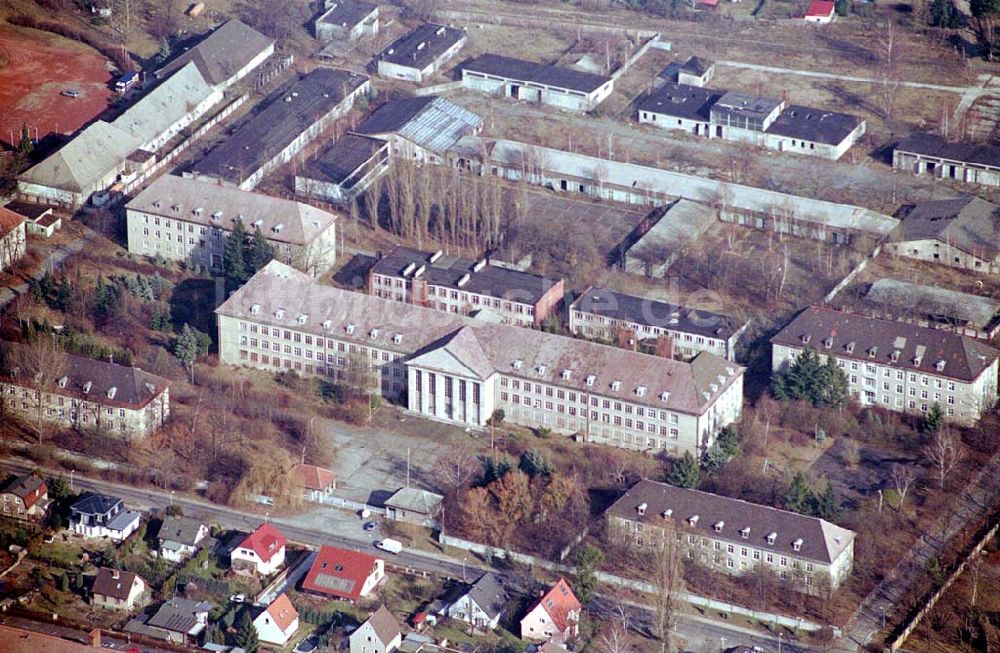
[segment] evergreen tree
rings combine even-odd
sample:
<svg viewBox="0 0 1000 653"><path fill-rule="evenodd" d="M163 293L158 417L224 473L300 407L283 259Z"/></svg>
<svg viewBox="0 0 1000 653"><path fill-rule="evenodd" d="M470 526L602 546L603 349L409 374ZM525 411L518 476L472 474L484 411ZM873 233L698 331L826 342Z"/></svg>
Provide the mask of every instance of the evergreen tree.
<svg viewBox="0 0 1000 653"><path fill-rule="evenodd" d="M735 426L731 425L726 425L719 433L717 437L717 442L721 450L730 458L737 456L740 452L740 436Z"/></svg>
<svg viewBox="0 0 1000 653"><path fill-rule="evenodd" d="M185 324L181 332L175 341L173 352L177 357L190 371L192 383L194 379L194 366L197 356L201 353L197 329L192 328L189 324Z"/></svg>
<svg viewBox="0 0 1000 653"><path fill-rule="evenodd" d="M837 366L832 357L828 357L825 364L820 361L819 357L812 348L806 347L792 365L775 373L772 379L772 393L778 400L806 400L817 406L840 408L846 403L848 394L846 376Z"/></svg>
<svg viewBox="0 0 1000 653"><path fill-rule="evenodd" d="M49 499L55 502L61 501L67 498L71 495L69 484L64 477L53 477L46 480L46 486L48 490L48 495Z"/></svg>
<svg viewBox="0 0 1000 653"><path fill-rule="evenodd" d="M816 498L812 490L807 483L802 473L798 472L793 479L788 491L785 496L785 508L791 511L808 515L814 514L816 502Z"/></svg>
<svg viewBox="0 0 1000 653"><path fill-rule="evenodd" d="M542 453L534 449L521 453L518 469L531 477L540 476L549 476L553 470L551 463Z"/></svg>
<svg viewBox="0 0 1000 653"><path fill-rule="evenodd" d="M225 635L220 625L217 623L212 623L206 631L205 639L203 643L207 644L210 643L225 645Z"/></svg>
<svg viewBox="0 0 1000 653"><path fill-rule="evenodd" d="M26 161L33 151L34 146L31 138L29 129L26 123L22 123L22 127L20 135L20 139L17 148L17 152L22 161Z"/></svg>
<svg viewBox="0 0 1000 653"><path fill-rule="evenodd" d="M236 627L236 632L234 638L235 644L243 649L248 653L256 653L259 647L258 634L254 626L248 610L244 608L241 612L237 620Z"/></svg>
<svg viewBox="0 0 1000 653"><path fill-rule="evenodd" d="M934 0L930 8L930 24L934 27L950 29L956 28L960 26L960 16L952 1L953 0Z"/></svg>
<svg viewBox="0 0 1000 653"><path fill-rule="evenodd" d="M58 590L65 593L69 591L70 587L69 579L67 574L64 570L58 577Z"/></svg>
<svg viewBox="0 0 1000 653"><path fill-rule="evenodd" d="M824 491L816 500L816 516L828 520L834 519L841 512L841 503L830 481L828 480Z"/></svg>
<svg viewBox="0 0 1000 653"><path fill-rule="evenodd" d="M483 483L488 484L500 479L512 469L511 461L505 457L492 456L483 460L484 470L484 476Z"/></svg>
<svg viewBox="0 0 1000 653"><path fill-rule="evenodd" d="M247 269L248 277L263 267L274 258L275 254L274 246L265 238L261 231L259 226L255 226L253 236L247 241L244 256Z"/></svg>
<svg viewBox="0 0 1000 653"><path fill-rule="evenodd" d="M674 461L671 471L667 477L667 482L672 485L690 489L696 489L700 482L700 470L697 462L690 451L686 451L681 459Z"/></svg>
<svg viewBox="0 0 1000 653"><path fill-rule="evenodd" d="M703 463L706 469L710 472L714 472L724 468L731 458L725 451L720 441L717 441L706 451Z"/></svg>
<svg viewBox="0 0 1000 653"><path fill-rule="evenodd" d="M597 590L598 582L596 574L604 559L604 554L600 549L590 543L579 548L574 559L576 571L573 589L582 606L587 606L593 598Z"/></svg>
<svg viewBox="0 0 1000 653"><path fill-rule="evenodd" d="M850 12L851 4L851 0L835 0L835 11L837 16L844 17L848 16Z"/></svg>
<svg viewBox="0 0 1000 653"><path fill-rule="evenodd" d="M223 266L227 292L235 291L250 278L245 258L246 244L246 233L241 219L237 218L234 222L233 230L226 240L223 253Z"/></svg>
<svg viewBox="0 0 1000 653"><path fill-rule="evenodd" d="M939 403L935 402L928 411L921 424L920 431L926 435L933 435L940 429L943 423L944 419Z"/></svg>

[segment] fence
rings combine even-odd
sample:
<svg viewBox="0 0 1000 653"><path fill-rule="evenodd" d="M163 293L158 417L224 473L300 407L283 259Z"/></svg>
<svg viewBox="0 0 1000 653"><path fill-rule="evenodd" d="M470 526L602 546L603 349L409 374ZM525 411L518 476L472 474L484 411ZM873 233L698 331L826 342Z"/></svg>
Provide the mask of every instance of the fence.
<svg viewBox="0 0 1000 653"><path fill-rule="evenodd" d="M903 645L913 631L947 591L950 587L962 574L970 561L980 553L987 542L996 536L1000 522L991 527L987 532L973 548L970 553L946 580L938 590L934 592L922 608L913 615L895 638L889 641L887 648L891 653L896 653Z"/></svg>
<svg viewBox="0 0 1000 653"><path fill-rule="evenodd" d="M611 73L611 77L616 80L621 76L637 61L643 56L654 43L658 42L660 35L659 33L655 33L641 46L620 66Z"/></svg>
<svg viewBox="0 0 1000 653"><path fill-rule="evenodd" d="M824 625L801 618L754 610L750 608L689 593L683 593L679 599L702 609L739 615L763 623L768 623L793 629L814 632L822 630ZM440 543L484 556L506 559L530 566L540 567L553 572L571 574L575 570L571 566L560 564L525 554L477 543L443 534L439 536ZM603 572L597 572L596 576L601 583L618 586L649 594L656 594L656 588L651 584L643 581L625 578Z"/></svg>
<svg viewBox="0 0 1000 653"><path fill-rule="evenodd" d="M883 245L879 244L871 254L860 261L858 265L853 269L825 296L823 302L828 303L859 274L865 269L870 261L875 259L881 251Z"/></svg>

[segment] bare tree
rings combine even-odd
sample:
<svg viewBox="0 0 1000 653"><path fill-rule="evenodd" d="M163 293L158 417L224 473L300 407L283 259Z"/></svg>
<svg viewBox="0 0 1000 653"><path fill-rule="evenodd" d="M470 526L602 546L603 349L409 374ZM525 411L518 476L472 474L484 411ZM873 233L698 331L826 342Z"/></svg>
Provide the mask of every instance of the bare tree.
<svg viewBox="0 0 1000 653"><path fill-rule="evenodd" d="M465 447L456 447L451 449L437 460L434 469L434 476L443 489L449 490L467 485L477 474L482 469L475 456Z"/></svg>
<svg viewBox="0 0 1000 653"><path fill-rule="evenodd" d="M666 648L670 649L669 638L675 624L677 608L680 595L684 589L682 546L678 540L679 533L674 527L665 526L662 547L653 553L652 568L652 583L655 589L653 606L654 610L653 631L655 635Z"/></svg>
<svg viewBox="0 0 1000 653"><path fill-rule="evenodd" d="M380 374L377 365L370 360L358 350L348 354L347 361L346 380L348 385L365 394L368 399L369 411L369 422L372 418L374 410L374 397L379 391Z"/></svg>
<svg viewBox="0 0 1000 653"><path fill-rule="evenodd" d="M634 653L635 649L627 632L622 628L621 624L616 622L609 628L605 630L597 640L597 651L600 653Z"/></svg>
<svg viewBox="0 0 1000 653"><path fill-rule="evenodd" d="M35 341L23 345L16 350L13 363L17 369L17 373L33 390L33 397L38 443L42 443L45 432L45 420L46 408L52 401L52 391L59 385L67 367L66 354L55 338L40 336Z"/></svg>
<svg viewBox="0 0 1000 653"><path fill-rule="evenodd" d="M893 118L897 94L900 84L898 57L900 45L898 31L892 19L888 19L879 27L878 48L880 63L879 79L881 88L880 99L884 116L888 121Z"/></svg>
<svg viewBox="0 0 1000 653"><path fill-rule="evenodd" d="M939 487L943 489L948 476L953 471L964 456L964 450L959 436L951 428L944 428L935 433L930 443L924 447L924 453L928 460L933 464L937 471L939 482Z"/></svg>
<svg viewBox="0 0 1000 653"><path fill-rule="evenodd" d="M905 466L901 464L896 464L892 466L890 473L890 478L897 493L899 504L897 509L902 511L908 493L916 479L912 466Z"/></svg>

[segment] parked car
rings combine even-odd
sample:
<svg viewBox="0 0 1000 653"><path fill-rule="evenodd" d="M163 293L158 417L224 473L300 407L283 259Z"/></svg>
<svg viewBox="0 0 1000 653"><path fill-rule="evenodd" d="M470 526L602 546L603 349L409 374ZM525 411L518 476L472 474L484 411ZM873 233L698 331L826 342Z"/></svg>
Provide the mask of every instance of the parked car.
<svg viewBox="0 0 1000 653"><path fill-rule="evenodd" d="M373 531L378 527L378 523L374 521L367 521L363 526L363 531Z"/></svg>
<svg viewBox="0 0 1000 653"><path fill-rule="evenodd" d="M81 94L79 90L71 89L66 89L61 92L61 95L66 97L73 98L78 98Z"/></svg>
<svg viewBox="0 0 1000 653"><path fill-rule="evenodd" d="M386 538L375 543L375 547L393 554L397 554L401 552L403 548L402 543L396 540L388 538Z"/></svg>
<svg viewBox="0 0 1000 653"><path fill-rule="evenodd" d="M317 649L319 645L319 640L315 635L311 635L298 643L293 650L293 653L314 653Z"/></svg>

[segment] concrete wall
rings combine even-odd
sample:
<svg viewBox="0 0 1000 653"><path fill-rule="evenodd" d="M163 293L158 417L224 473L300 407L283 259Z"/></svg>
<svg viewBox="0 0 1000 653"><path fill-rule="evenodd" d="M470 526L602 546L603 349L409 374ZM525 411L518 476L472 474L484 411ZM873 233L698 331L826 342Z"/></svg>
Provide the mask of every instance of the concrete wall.
<svg viewBox="0 0 1000 653"><path fill-rule="evenodd" d="M887 246L896 255L946 266L971 270L977 272L995 274L1000 272L1000 258L992 261L975 256L937 239L926 239L891 243Z"/></svg>
<svg viewBox="0 0 1000 653"><path fill-rule="evenodd" d="M895 150L893 156L893 166L897 169L904 170L919 175L928 174L935 177L955 180L967 183L974 183L991 186L1000 186L1000 168L949 160L938 157L928 156Z"/></svg>

